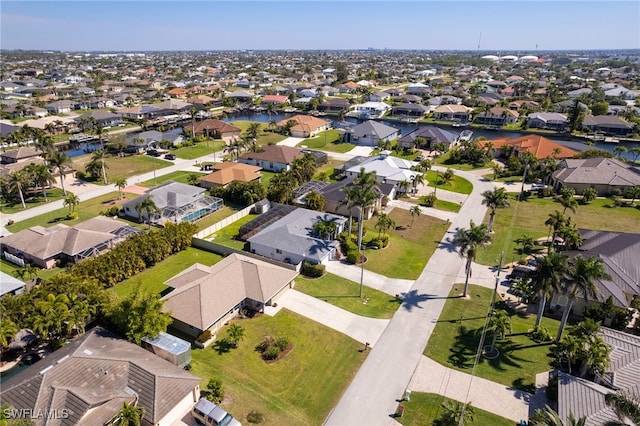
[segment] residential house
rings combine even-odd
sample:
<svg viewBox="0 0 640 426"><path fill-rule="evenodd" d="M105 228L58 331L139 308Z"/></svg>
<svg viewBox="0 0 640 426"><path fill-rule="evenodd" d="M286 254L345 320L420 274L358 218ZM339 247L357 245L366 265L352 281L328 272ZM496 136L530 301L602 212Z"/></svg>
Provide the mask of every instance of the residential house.
<svg viewBox="0 0 640 426"><path fill-rule="evenodd" d="M391 96L390 94L384 91L376 91L378 92L371 93L368 98L369 101L376 102L383 102L389 99Z"/></svg>
<svg viewBox="0 0 640 426"><path fill-rule="evenodd" d="M259 167L266 171L277 172L285 171L289 170L293 161L298 158L302 158L304 154L301 149L280 145L264 145L261 152L249 152L244 154L239 157L238 162Z"/></svg>
<svg viewBox="0 0 640 426"><path fill-rule="evenodd" d="M296 124L290 128L290 135L294 137L307 138L316 136L319 132L327 130L331 127L331 123L329 121L312 116L304 115L295 115L295 116L282 120L277 123L277 127L284 127L289 121L294 121Z"/></svg>
<svg viewBox="0 0 640 426"><path fill-rule="evenodd" d="M207 119L196 123L194 129L196 135L200 134L205 136L224 140L226 144L230 143L241 138L241 129L223 121L216 119Z"/></svg>
<svg viewBox="0 0 640 426"><path fill-rule="evenodd" d="M39 149L33 146L22 146L20 147L0 152L0 162L3 164L8 164L19 163L24 162L25 164L29 164L40 157L42 153Z"/></svg>
<svg viewBox="0 0 640 426"><path fill-rule="evenodd" d="M255 95L251 92L243 90L236 90L236 91L229 93L225 94L225 97L234 99L240 102L252 102L254 98Z"/></svg>
<svg viewBox="0 0 640 426"><path fill-rule="evenodd" d="M34 365L3 381L0 397L4 403L23 413L33 413L31 421L37 426L51 425L53 421L50 416L37 413L58 413L56 424L104 425L112 423L124 404L135 405L144 409L141 424L162 426L178 424L182 418L200 398L199 378L177 366L101 327L96 327L62 347Z"/></svg>
<svg viewBox="0 0 640 426"><path fill-rule="evenodd" d="M194 105L182 100L172 98L160 103L155 104L153 105L157 110L156 114L162 116L170 115L175 114L187 114L196 106Z"/></svg>
<svg viewBox="0 0 640 426"><path fill-rule="evenodd" d="M124 222L103 216L98 216L70 227L64 224L57 224L48 228L40 226L35 226L4 237L2 241L2 254L5 259L21 266L30 263L49 270L55 266L57 261L75 263L88 258L99 255L109 250L132 234L140 232Z"/></svg>
<svg viewBox="0 0 640 426"><path fill-rule="evenodd" d="M400 130L382 123L373 120L369 120L355 126L344 133L344 138L345 142L363 146L377 147L380 142L391 141L400 136Z"/></svg>
<svg viewBox="0 0 640 426"><path fill-rule="evenodd" d="M394 106L391 113L392 115L406 118L421 119L429 113L430 108L420 104L416 103L402 103L404 104Z"/></svg>
<svg viewBox="0 0 640 426"><path fill-rule="evenodd" d="M73 101L67 100L56 101L51 103L45 104L45 108L49 113L54 114L65 114L70 113L73 109L74 104Z"/></svg>
<svg viewBox="0 0 640 426"><path fill-rule="evenodd" d="M459 98L454 96L448 95L443 95L441 96L437 96L429 98L427 102L431 106L435 106L457 104L461 104L462 101L463 100Z"/></svg>
<svg viewBox="0 0 640 426"><path fill-rule="evenodd" d="M325 212L332 213L344 216L351 216L357 219L361 216L359 207L353 207L350 212L345 203L346 196L344 191L351 185L355 177L351 176L338 182L329 184L311 181L319 185L314 189L325 198ZM376 193L377 195L372 205L363 210L365 220L371 219L375 211L379 211L387 205L387 201L395 198L396 194L396 187L392 184L384 184L378 183ZM302 198L306 194L300 194Z"/></svg>
<svg viewBox="0 0 640 426"><path fill-rule="evenodd" d="M419 163L412 161L406 160L389 155L391 151L382 151L379 155L366 158L364 161L345 170L346 177L356 178L363 168L365 172L371 172L375 173L377 181L382 184L390 184L398 186L398 183L403 181L412 182L416 175L422 174L411 169Z"/></svg>
<svg viewBox="0 0 640 426"><path fill-rule="evenodd" d="M0 298L6 295L17 295L23 293L26 288L26 283L2 271L0 271Z"/></svg>
<svg viewBox="0 0 640 426"><path fill-rule="evenodd" d="M360 118L365 119L372 119L381 118L387 114L391 110L391 106L383 102L368 102L361 104L356 104L354 107L353 113Z"/></svg>
<svg viewBox="0 0 640 426"><path fill-rule="evenodd" d="M435 119L450 121L457 121L468 122L469 120L471 108L467 107L463 105L441 105L434 110L433 114Z"/></svg>
<svg viewBox="0 0 640 426"><path fill-rule="evenodd" d="M204 107L211 104L211 103L215 101L215 99L209 96L203 94L199 94L188 98L187 102L194 105L199 108Z"/></svg>
<svg viewBox="0 0 640 426"><path fill-rule="evenodd" d="M184 136L171 132L162 132L155 130L150 130L139 133L127 135L126 141L128 146L127 150L140 153L150 149L155 149L159 148L162 141L166 141L171 146L176 146L185 141Z"/></svg>
<svg viewBox="0 0 640 426"><path fill-rule="evenodd" d="M116 114L106 111L99 110L97 111L92 111L81 115L75 118L74 120L78 125L88 119L92 119L95 124L106 128L122 126L125 124L121 114Z"/></svg>
<svg viewBox="0 0 640 426"><path fill-rule="evenodd" d="M316 264L325 263L334 258L339 243L331 237L326 239L316 234L313 229L314 224L320 221L332 222L336 224L335 236L342 232L347 219L338 215L301 208L297 208L275 222L268 225L252 236L247 239L251 252L268 258L293 264L298 264L305 260Z"/></svg>
<svg viewBox="0 0 640 426"><path fill-rule="evenodd" d="M598 375L595 382L564 373L558 373L558 414L563 424L569 424L569 417L579 418L586 417L586 425L620 424L620 422L614 410L605 403L605 396L619 391L627 395L637 395L640 391L640 337L624 332L601 326L597 333L603 340L610 350L610 362L602 376Z"/></svg>
<svg viewBox="0 0 640 426"><path fill-rule="evenodd" d="M449 149L454 146L459 142L460 135L459 133L440 128L435 126L428 125L419 128L402 137L398 140L398 144L402 147L408 149L416 148L432 150L437 143L444 143L447 147Z"/></svg>
<svg viewBox="0 0 640 426"><path fill-rule="evenodd" d="M200 178L200 186L207 188L219 187L220 186L224 187L234 181L247 182L256 181L260 181L261 177L260 170L263 168L242 163L232 162L221 162L213 166L212 172Z"/></svg>
<svg viewBox="0 0 640 426"><path fill-rule="evenodd" d="M289 103L289 101L288 96L282 95L265 95L261 100L262 105L263 104L271 104L279 106L285 105L285 104Z"/></svg>
<svg viewBox="0 0 640 426"><path fill-rule="evenodd" d="M169 292L163 297L164 303L163 309L170 314L173 319L172 327L194 337L209 329L214 334L228 321L239 314L240 310L246 307L259 311L264 311L264 307L273 305L282 294L295 285L293 280L297 275L297 271L234 252L211 267L196 263L164 283L169 287Z"/></svg>
<svg viewBox="0 0 640 426"><path fill-rule="evenodd" d="M420 95L419 96L424 94L429 93L430 89L429 85L422 83L418 82L416 83L411 83L407 86L406 91L407 94L418 95Z"/></svg>
<svg viewBox="0 0 640 426"><path fill-rule="evenodd" d="M185 88L176 87L167 91L167 93L170 97L180 99L186 99L188 92Z"/></svg>
<svg viewBox="0 0 640 426"><path fill-rule="evenodd" d="M117 110L122 116L126 118L139 119L147 119L155 117L161 111L153 105L142 104L137 106L121 108Z"/></svg>
<svg viewBox="0 0 640 426"><path fill-rule="evenodd" d="M163 184L147 190L145 194L123 204L123 214L131 218L142 221L150 221L157 225L161 225L168 221L176 223L184 221L193 222L219 210L223 207L223 199L206 195L206 189L173 181L169 181ZM146 211L138 212L137 205L147 198L151 198L160 213L154 213L150 219Z"/></svg>
<svg viewBox="0 0 640 426"><path fill-rule="evenodd" d="M343 111L347 112L350 110L351 106L350 102L346 99L337 97L338 98L331 98L327 99L318 106L318 110L324 112L338 112Z"/></svg>
<svg viewBox="0 0 640 426"><path fill-rule="evenodd" d="M478 105L487 105L491 107L497 105L503 98L503 96L497 93L485 93L478 95L475 102Z"/></svg>
<svg viewBox="0 0 640 426"><path fill-rule="evenodd" d="M566 115L554 112L536 112L528 115L527 119L527 123L528 127L533 128L547 129L559 131L564 130L568 124L568 120Z"/></svg>
<svg viewBox="0 0 640 426"><path fill-rule="evenodd" d="M566 187L573 188L577 194L582 194L584 190L590 187L594 187L600 196L610 195L615 190L619 190L624 193L627 189L636 186L640 186L640 172L637 167L634 167L613 158L595 157L597 158L579 159L565 159L560 164L560 169L555 171L552 176L552 180L554 188Z"/></svg>
<svg viewBox="0 0 640 426"><path fill-rule="evenodd" d="M591 94L593 90L590 88L581 88L573 90L567 92L567 96L571 99L576 99L581 97L582 96L587 96Z"/></svg>
<svg viewBox="0 0 640 426"><path fill-rule="evenodd" d="M596 132L600 132L613 135L624 136L632 132L634 126L616 116L604 115L597 116L588 116L583 119L583 127Z"/></svg>
<svg viewBox="0 0 640 426"><path fill-rule="evenodd" d="M488 110L490 111L485 111L477 115L475 119L475 123L480 124L503 126L508 124L512 124L518 122L519 112L507 108L501 107L493 107Z"/></svg>
<svg viewBox="0 0 640 426"><path fill-rule="evenodd" d="M395 102L408 103L418 104L422 102L422 98L420 96L414 95L404 94L400 94L398 95L393 97L393 101Z"/></svg>
<svg viewBox="0 0 640 426"><path fill-rule="evenodd" d="M539 135L530 134L514 138L504 138L480 141L479 145L483 148L490 144L494 152L498 153L502 153L507 156L513 154L517 156L522 153L527 152L531 153L534 157L540 160L549 157L560 159L572 158L577 152L565 146Z"/></svg>

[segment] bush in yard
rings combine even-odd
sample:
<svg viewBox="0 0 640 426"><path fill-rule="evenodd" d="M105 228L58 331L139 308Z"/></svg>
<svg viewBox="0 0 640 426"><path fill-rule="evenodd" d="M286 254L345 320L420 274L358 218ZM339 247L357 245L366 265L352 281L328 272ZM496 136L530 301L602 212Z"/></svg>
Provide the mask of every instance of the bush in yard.
<svg viewBox="0 0 640 426"><path fill-rule="evenodd" d="M206 397L209 400L217 404L219 404L224 398L224 391L222 387L222 383L221 380L215 378L211 378L207 385L207 389L209 392Z"/></svg>
<svg viewBox="0 0 640 426"><path fill-rule="evenodd" d="M275 347L276 347L282 352L286 349L289 344L289 342L288 338L284 337L280 337L276 339L275 339L274 343Z"/></svg>
<svg viewBox="0 0 640 426"><path fill-rule="evenodd" d="M425 195L421 197L420 198L420 204L426 207L433 207L437 199L435 194L431 194Z"/></svg>
<svg viewBox="0 0 640 426"><path fill-rule="evenodd" d="M73 220L78 219L78 213L76 212L72 212L67 215L67 219L69 220Z"/></svg>
<svg viewBox="0 0 640 426"><path fill-rule="evenodd" d="M246 419L248 423L257 424L261 423L264 421L264 417L262 413L258 411L254 410L253 410L247 414Z"/></svg>
<svg viewBox="0 0 640 426"><path fill-rule="evenodd" d="M548 329L546 327L542 326L538 326L531 331L530 336L531 339L536 342L545 342L550 341L552 340L552 336Z"/></svg>
<svg viewBox="0 0 640 426"><path fill-rule="evenodd" d="M326 266L321 264L314 264L308 261L304 261L302 266L301 273L305 276L312 278L317 278L322 276L325 272Z"/></svg>
<svg viewBox="0 0 640 426"><path fill-rule="evenodd" d="M275 346L270 346L264 351L262 355L265 360L273 360L277 358L281 352L279 348Z"/></svg>
<svg viewBox="0 0 640 426"><path fill-rule="evenodd" d="M289 341L286 337L273 338L269 336L265 336L264 340L258 345L257 350L261 352L263 360L274 360L279 357L281 353L285 351L289 345Z"/></svg>

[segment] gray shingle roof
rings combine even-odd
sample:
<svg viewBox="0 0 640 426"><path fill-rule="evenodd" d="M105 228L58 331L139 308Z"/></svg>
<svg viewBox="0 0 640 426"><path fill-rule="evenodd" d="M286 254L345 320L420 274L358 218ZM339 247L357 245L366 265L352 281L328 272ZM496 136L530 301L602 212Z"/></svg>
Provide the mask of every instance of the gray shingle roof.
<svg viewBox="0 0 640 426"><path fill-rule="evenodd" d="M380 139L384 139L399 132L399 129L395 128L373 120L368 120L352 128L350 131L354 136L359 137L363 137L366 135L370 135L374 134Z"/></svg>

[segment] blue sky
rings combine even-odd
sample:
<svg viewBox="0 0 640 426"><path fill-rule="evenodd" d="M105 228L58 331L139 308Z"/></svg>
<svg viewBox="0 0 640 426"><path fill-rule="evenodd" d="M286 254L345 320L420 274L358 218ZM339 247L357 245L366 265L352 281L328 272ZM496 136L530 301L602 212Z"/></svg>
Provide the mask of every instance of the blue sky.
<svg viewBox="0 0 640 426"><path fill-rule="evenodd" d="M501 52L530 52L551 50L640 48L640 2L636 0L620 1L394 1L132 1L2 1L0 5L0 47L4 49L28 49L82 51L102 50L117 51L166 50L308 49L361 49L371 47L381 49L476 50L481 33L480 49Z"/></svg>

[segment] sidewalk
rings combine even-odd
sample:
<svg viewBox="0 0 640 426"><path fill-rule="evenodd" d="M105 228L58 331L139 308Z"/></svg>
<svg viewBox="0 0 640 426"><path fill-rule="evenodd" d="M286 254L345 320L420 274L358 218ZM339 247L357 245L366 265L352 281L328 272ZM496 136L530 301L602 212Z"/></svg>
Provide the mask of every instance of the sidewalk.
<svg viewBox="0 0 640 426"><path fill-rule="evenodd" d="M408 389L421 392L439 394L458 401L467 401L475 407L482 409L517 422L523 419L529 419L529 404L533 396L526 392L508 387L500 384L451 369L447 368L423 355L409 384Z"/></svg>
<svg viewBox="0 0 640 426"><path fill-rule="evenodd" d="M344 334L363 344L368 343L373 347L387 326L390 320L369 318L356 315L321 300L305 294L291 288L277 300L278 308L273 308L269 307L265 309L265 314L270 315L275 315L280 308L283 307Z"/></svg>
<svg viewBox="0 0 640 426"><path fill-rule="evenodd" d="M364 269L363 276L363 285L383 292L392 296L408 292L414 283L412 280L390 278ZM326 271L354 282L360 283L361 277L362 270L361 266L349 264L344 261L331 260L326 265Z"/></svg>

